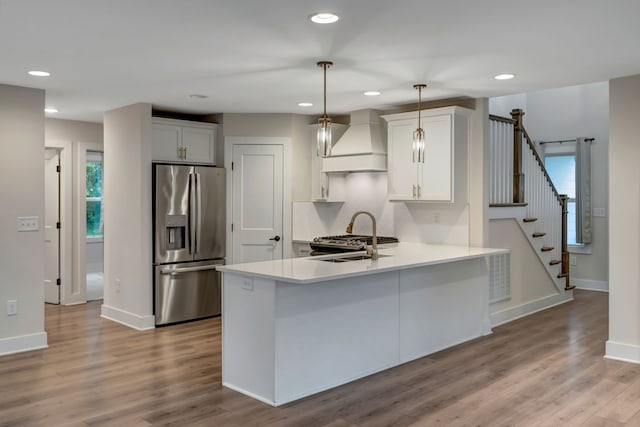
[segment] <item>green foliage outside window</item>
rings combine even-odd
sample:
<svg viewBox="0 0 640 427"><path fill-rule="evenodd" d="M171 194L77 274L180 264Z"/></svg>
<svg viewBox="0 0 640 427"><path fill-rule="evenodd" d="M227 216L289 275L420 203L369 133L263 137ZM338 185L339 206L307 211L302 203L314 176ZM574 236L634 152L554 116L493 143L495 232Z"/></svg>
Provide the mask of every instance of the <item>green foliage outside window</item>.
<svg viewBox="0 0 640 427"><path fill-rule="evenodd" d="M102 162L88 162L86 164L86 232L87 236L99 237L103 235L101 224L102 184L103 176L103 166Z"/></svg>

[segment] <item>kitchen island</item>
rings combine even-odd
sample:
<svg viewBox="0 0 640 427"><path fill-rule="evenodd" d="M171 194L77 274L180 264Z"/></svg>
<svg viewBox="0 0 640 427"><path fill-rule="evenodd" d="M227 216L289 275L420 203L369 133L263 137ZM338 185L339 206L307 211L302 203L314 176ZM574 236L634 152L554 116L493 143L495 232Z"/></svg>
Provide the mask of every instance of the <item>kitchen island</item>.
<svg viewBox="0 0 640 427"><path fill-rule="evenodd" d="M336 256L298 258L222 266L218 269L223 272L223 385L275 406L281 405L432 353L491 332L488 311L489 280L486 257L509 252L503 249L400 243L397 247L379 250L379 260L364 259L335 262Z"/></svg>

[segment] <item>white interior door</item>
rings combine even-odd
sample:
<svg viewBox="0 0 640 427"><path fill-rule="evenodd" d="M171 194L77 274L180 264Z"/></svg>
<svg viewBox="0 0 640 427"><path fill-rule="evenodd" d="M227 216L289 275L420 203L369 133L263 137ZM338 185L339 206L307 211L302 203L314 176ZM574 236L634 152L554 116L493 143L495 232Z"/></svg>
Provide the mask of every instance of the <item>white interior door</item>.
<svg viewBox="0 0 640 427"><path fill-rule="evenodd" d="M232 238L233 263L239 263L281 259L283 255L283 147L279 145L247 145L237 144L233 146L232 165L232 221L233 225Z"/></svg>
<svg viewBox="0 0 640 427"><path fill-rule="evenodd" d="M45 151L45 222L44 228L45 236L45 277L44 284L45 302L56 304L60 304L60 297L58 281L60 277L60 229L56 226L60 220L60 183L59 174L60 156L57 149L47 148Z"/></svg>

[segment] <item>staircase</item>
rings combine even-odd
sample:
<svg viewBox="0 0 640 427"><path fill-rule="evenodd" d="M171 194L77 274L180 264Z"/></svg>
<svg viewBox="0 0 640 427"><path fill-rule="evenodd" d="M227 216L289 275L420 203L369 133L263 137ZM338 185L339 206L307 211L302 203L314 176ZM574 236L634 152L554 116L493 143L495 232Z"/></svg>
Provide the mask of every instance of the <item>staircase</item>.
<svg viewBox="0 0 640 427"><path fill-rule="evenodd" d="M551 278L559 290L570 290L576 287L570 284L569 261L566 238L567 196L558 194L532 142L522 124L523 110L516 109L511 111L512 119L490 115L490 207L513 207L516 220Z"/></svg>

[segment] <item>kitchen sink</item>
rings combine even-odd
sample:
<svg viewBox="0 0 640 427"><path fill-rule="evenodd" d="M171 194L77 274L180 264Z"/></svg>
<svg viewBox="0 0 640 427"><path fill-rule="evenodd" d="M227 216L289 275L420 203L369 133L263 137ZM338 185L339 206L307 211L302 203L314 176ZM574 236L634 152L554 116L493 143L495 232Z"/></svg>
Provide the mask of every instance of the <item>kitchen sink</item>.
<svg viewBox="0 0 640 427"><path fill-rule="evenodd" d="M355 261L366 260L370 260L372 256L365 254L361 254L359 255L355 255L343 256L332 258L327 258L317 259L317 261L331 262L335 263L339 263ZM391 255L384 255L379 254L378 257L379 258L387 257Z"/></svg>

